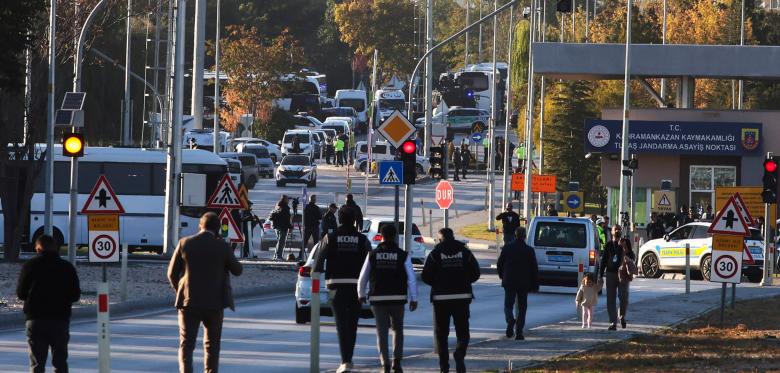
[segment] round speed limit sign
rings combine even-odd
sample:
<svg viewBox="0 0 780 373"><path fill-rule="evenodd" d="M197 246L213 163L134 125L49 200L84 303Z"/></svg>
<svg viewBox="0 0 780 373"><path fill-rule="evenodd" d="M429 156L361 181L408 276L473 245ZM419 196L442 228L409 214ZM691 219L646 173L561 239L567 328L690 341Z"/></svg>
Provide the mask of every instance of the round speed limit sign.
<svg viewBox="0 0 780 373"><path fill-rule="evenodd" d="M115 262L119 261L118 236L118 232L114 231L106 231L98 232L90 231L89 238L89 258L90 262Z"/></svg>
<svg viewBox="0 0 780 373"><path fill-rule="evenodd" d="M711 280L717 282L739 283L741 279L741 253L737 252L725 251L716 250L718 251L713 251L713 258L711 270Z"/></svg>

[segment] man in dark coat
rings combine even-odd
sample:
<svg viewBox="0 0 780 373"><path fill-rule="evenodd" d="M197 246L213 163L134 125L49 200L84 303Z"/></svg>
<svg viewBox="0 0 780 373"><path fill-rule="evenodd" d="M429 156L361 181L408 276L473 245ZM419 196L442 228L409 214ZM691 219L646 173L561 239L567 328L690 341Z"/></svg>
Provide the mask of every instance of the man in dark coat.
<svg viewBox="0 0 780 373"><path fill-rule="evenodd" d="M72 264L60 258L58 245L53 237L43 234L35 240L36 256L25 263L20 270L17 288L17 297L24 302L23 311L25 315L27 341L29 346L30 372L44 372L49 349L51 348L52 362L55 372L68 372L67 362L70 320L72 303L77 302L80 297L79 279L76 271Z"/></svg>
<svg viewBox="0 0 780 373"><path fill-rule="evenodd" d="M354 216L355 220L355 225L359 232L363 232L363 215L362 210L356 203L352 194L346 194L345 206L350 207L353 211Z"/></svg>
<svg viewBox="0 0 780 373"><path fill-rule="evenodd" d="M452 157L453 158L454 174L453 181L460 181L460 177L459 176L462 164L460 148L455 148L454 153Z"/></svg>
<svg viewBox="0 0 780 373"><path fill-rule="evenodd" d="M461 147L461 151L462 173L462 178L466 180L467 170L471 161L471 153L468 147L468 145L464 144Z"/></svg>
<svg viewBox="0 0 780 373"><path fill-rule="evenodd" d="M663 224L658 218L657 213L652 213L651 218L651 223L648 224L646 228L647 239L649 240L662 238L666 234L665 229Z"/></svg>
<svg viewBox="0 0 780 373"><path fill-rule="evenodd" d="M336 214L338 208L335 203L331 203L327 212L323 216L320 225L320 238L323 237L329 233L331 233L337 229L338 225Z"/></svg>
<svg viewBox="0 0 780 373"><path fill-rule="evenodd" d="M523 331L525 324L528 292L537 292L539 288L538 273L538 267L534 249L525 243L526 231L524 227L518 227L515 232L516 239L503 247L497 263L497 271L505 292L504 311L507 324L506 335L508 339L514 335L516 340L524 340ZM516 318L514 314L514 305L516 300L518 304L518 313Z"/></svg>
<svg viewBox="0 0 780 373"><path fill-rule="evenodd" d="M514 234L515 230L519 227L520 222L520 218L518 214L513 211L513 207L511 203L507 203L505 211L498 215L495 219L502 221L503 237L504 243L505 245L514 240Z"/></svg>

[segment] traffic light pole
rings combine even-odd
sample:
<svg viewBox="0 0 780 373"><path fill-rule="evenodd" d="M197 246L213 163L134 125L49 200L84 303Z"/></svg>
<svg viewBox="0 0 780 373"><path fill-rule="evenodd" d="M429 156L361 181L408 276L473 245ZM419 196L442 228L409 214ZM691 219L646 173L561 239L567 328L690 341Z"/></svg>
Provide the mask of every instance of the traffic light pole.
<svg viewBox="0 0 780 373"><path fill-rule="evenodd" d="M411 231L412 233L413 206L413 184L406 184L405 193L405 209L404 232L404 250L410 253L410 249L412 240Z"/></svg>
<svg viewBox="0 0 780 373"><path fill-rule="evenodd" d="M771 217L770 213L772 204L764 203L764 249L763 276L759 286L772 286L772 272L774 263L770 246L773 242L773 233Z"/></svg>

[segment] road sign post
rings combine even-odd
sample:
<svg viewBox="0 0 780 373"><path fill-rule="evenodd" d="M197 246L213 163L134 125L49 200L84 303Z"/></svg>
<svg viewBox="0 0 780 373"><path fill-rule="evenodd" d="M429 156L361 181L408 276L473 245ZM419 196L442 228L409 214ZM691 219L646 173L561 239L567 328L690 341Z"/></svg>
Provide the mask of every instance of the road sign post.
<svg viewBox="0 0 780 373"><path fill-rule="evenodd" d="M690 244L686 242L685 251L685 276L686 280L685 287L685 293L688 294L690 293Z"/></svg>
<svg viewBox="0 0 780 373"><path fill-rule="evenodd" d="M445 210L450 208L454 202L454 190L450 182L446 180L441 180L437 185L435 189L435 198L436 202L440 209Z"/></svg>
<svg viewBox="0 0 780 373"><path fill-rule="evenodd" d="M320 338L320 273L312 271L311 274L311 282L312 286L311 290L310 311L310 322L311 326L310 339L310 372L319 372Z"/></svg>

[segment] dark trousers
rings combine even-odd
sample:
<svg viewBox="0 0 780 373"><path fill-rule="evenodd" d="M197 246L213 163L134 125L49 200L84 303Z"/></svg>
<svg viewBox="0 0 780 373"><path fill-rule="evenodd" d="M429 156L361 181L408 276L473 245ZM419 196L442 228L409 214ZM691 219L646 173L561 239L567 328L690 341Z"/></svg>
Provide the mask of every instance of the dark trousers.
<svg viewBox="0 0 780 373"><path fill-rule="evenodd" d="M52 365L56 373L68 373L68 368L67 361L68 353L69 331L69 320L26 320L26 332L29 349L30 369L32 373L44 372L49 348L51 348L52 358Z"/></svg>
<svg viewBox="0 0 780 373"><path fill-rule="evenodd" d="M455 181L459 181L460 179L459 175L460 173L460 166L455 166L454 178L452 179Z"/></svg>
<svg viewBox="0 0 780 373"><path fill-rule="evenodd" d="M509 231L505 229L503 232L503 241L506 246L508 244L515 239L515 232L511 229L509 229Z"/></svg>
<svg viewBox="0 0 780 373"><path fill-rule="evenodd" d="M605 281L607 300L607 306L610 322L613 325L617 325L618 318L621 320L625 320L629 298L629 282L621 283L618 278L618 273L606 272L606 281ZM619 297L619 309L616 305L618 299Z"/></svg>
<svg viewBox="0 0 780 373"><path fill-rule="evenodd" d="M301 251L299 255L299 259L303 258L304 251L305 251L310 237L315 245L319 242L320 236L319 230L319 226L314 226L312 227L305 227L303 231L303 239L302 244Z"/></svg>
<svg viewBox="0 0 780 373"><path fill-rule="evenodd" d="M467 174L468 163L464 163L464 164L461 170L462 172L462 178L465 179Z"/></svg>
<svg viewBox="0 0 780 373"><path fill-rule="evenodd" d="M526 316L528 291L514 288L504 288L505 299L504 300L504 306L505 320L509 323L510 321L515 322L515 327L516 335L522 335L525 324ZM514 306L516 301L518 305L518 312L516 318L514 312Z"/></svg>
<svg viewBox="0 0 780 373"><path fill-rule="evenodd" d="M377 346L380 356L380 361L386 371L391 367L392 362L389 356L388 337L388 331L391 327L393 331L393 361L400 363L403 356L403 344L404 338L403 329L405 304L394 304L372 305L371 308L375 316L377 333Z"/></svg>
<svg viewBox="0 0 780 373"><path fill-rule="evenodd" d="M204 353L204 372L209 373L214 373L218 372L221 336L223 319L223 310L202 310L187 308L179 309L178 316L178 321L180 332L179 361L180 373L193 373L193 354L201 322L203 325L205 335L203 339Z"/></svg>
<svg viewBox="0 0 780 373"><path fill-rule="evenodd" d="M336 151L336 165L339 166L344 166L344 161L345 163L344 156L344 151Z"/></svg>
<svg viewBox="0 0 780 373"><path fill-rule="evenodd" d="M450 300L448 301L439 301L433 303L435 348L439 356L439 363L441 370L449 370L449 364L448 339L450 327L450 319L452 319L455 327L456 335L456 345L453 357L456 363L457 372L465 372L465 367L464 362L468 344L470 339L469 324L469 302L464 300Z"/></svg>
<svg viewBox="0 0 780 373"><path fill-rule="evenodd" d="M336 290L331 290L332 296L331 304L336 326L342 363L351 363L355 347L359 315L361 307L357 295L357 290L355 286L341 288Z"/></svg>

